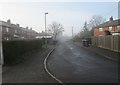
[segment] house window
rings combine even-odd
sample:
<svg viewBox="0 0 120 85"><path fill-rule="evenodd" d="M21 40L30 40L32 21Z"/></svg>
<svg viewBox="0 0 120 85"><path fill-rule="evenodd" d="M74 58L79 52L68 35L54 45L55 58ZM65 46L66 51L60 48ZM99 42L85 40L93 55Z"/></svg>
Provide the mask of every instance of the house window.
<svg viewBox="0 0 120 85"><path fill-rule="evenodd" d="M17 33L17 30L15 30L15 33Z"/></svg>
<svg viewBox="0 0 120 85"><path fill-rule="evenodd" d="M0 27L0 31L2 31L2 27Z"/></svg>
<svg viewBox="0 0 120 85"><path fill-rule="evenodd" d="M6 37L3 39L8 40L9 40L9 37Z"/></svg>
<svg viewBox="0 0 120 85"><path fill-rule="evenodd" d="M120 30L120 26L117 26L117 30Z"/></svg>
<svg viewBox="0 0 120 85"><path fill-rule="evenodd" d="M6 32L9 32L9 28L6 28Z"/></svg>
<svg viewBox="0 0 120 85"><path fill-rule="evenodd" d="M103 31L103 28L99 28L99 31Z"/></svg>
<svg viewBox="0 0 120 85"><path fill-rule="evenodd" d="M6 40L9 40L8 36Z"/></svg>
<svg viewBox="0 0 120 85"><path fill-rule="evenodd" d="M98 36L102 36L104 35L100 35Z"/></svg>
<svg viewBox="0 0 120 85"><path fill-rule="evenodd" d="M109 29L110 32L112 30L112 26L110 26Z"/></svg>

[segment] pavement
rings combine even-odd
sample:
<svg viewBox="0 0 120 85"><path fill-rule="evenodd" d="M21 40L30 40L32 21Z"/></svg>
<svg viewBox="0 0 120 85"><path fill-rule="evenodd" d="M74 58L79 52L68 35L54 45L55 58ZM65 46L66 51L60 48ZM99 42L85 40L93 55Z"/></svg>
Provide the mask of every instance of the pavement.
<svg viewBox="0 0 120 85"><path fill-rule="evenodd" d="M16 65L9 66L5 67L7 66L3 66L2 80L3 84L8 83L58 83L57 81L52 78L52 77L47 74L44 68L44 60L46 56L50 51L52 48L53 50L53 46L51 46L47 49L43 49L41 52L41 50L39 51L30 53L26 55L23 55L28 59L24 62Z"/></svg>
<svg viewBox="0 0 120 85"><path fill-rule="evenodd" d="M64 41L59 43L54 51L50 56L48 61L47 64L49 70L56 78L60 80L64 83L118 83L118 63L110 60L103 57L102 56L90 51L83 48L76 44L71 41Z"/></svg>
<svg viewBox="0 0 120 85"><path fill-rule="evenodd" d="M100 56L110 60L117 62L119 62L118 59L119 61L118 57L120 53L108 50L103 48L97 47L91 45L88 47L83 46L82 43L78 42L74 42L74 43L83 48L90 51L95 53L99 55L102 55Z"/></svg>

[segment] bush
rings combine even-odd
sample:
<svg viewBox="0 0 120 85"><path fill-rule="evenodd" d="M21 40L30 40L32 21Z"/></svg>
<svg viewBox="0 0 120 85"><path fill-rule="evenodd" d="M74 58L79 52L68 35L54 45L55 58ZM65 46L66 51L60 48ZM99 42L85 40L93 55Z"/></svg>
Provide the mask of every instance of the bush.
<svg viewBox="0 0 120 85"><path fill-rule="evenodd" d="M37 39L39 40L17 40L7 41L3 41L3 49L4 63L7 64L16 63L18 61L20 60L18 59L22 58L20 56L28 52L40 49L42 49L42 45L44 44L44 40L43 40Z"/></svg>

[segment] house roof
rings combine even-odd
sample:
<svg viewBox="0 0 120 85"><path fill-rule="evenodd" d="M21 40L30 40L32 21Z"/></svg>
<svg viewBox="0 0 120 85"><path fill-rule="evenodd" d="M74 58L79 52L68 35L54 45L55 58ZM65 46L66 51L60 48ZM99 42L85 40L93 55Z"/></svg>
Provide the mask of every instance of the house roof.
<svg viewBox="0 0 120 85"><path fill-rule="evenodd" d="M22 30L32 32L37 33L35 30L31 29L27 29L23 27L18 27L17 24L10 23L3 21L0 20L0 25L13 28L21 28Z"/></svg>
<svg viewBox="0 0 120 85"><path fill-rule="evenodd" d="M50 36L52 35L44 32L42 32L37 35L42 36Z"/></svg>
<svg viewBox="0 0 120 85"><path fill-rule="evenodd" d="M18 26L12 23L10 23L3 21L0 20L0 25L8 27L18 28L16 27Z"/></svg>
<svg viewBox="0 0 120 85"><path fill-rule="evenodd" d="M93 27L94 28L106 27L111 26L116 26L120 25L120 19L116 19L118 20L108 21L106 22L97 26Z"/></svg>

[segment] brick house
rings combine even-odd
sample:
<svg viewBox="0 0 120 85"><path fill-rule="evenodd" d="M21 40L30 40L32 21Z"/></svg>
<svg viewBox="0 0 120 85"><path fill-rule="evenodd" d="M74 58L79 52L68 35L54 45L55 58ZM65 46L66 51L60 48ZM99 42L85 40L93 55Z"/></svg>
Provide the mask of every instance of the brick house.
<svg viewBox="0 0 120 85"><path fill-rule="evenodd" d="M31 29L28 29L28 27L24 28L25 27L20 27L19 24L12 24L10 20L7 20L7 22L3 21L0 21L0 26L2 30L2 40L9 40L22 39L33 39L37 36L37 32Z"/></svg>
<svg viewBox="0 0 120 85"><path fill-rule="evenodd" d="M95 36L99 36L112 35L120 35L120 19L114 20L113 21L113 17L110 17L109 21L106 22L95 27L93 27L94 35Z"/></svg>

